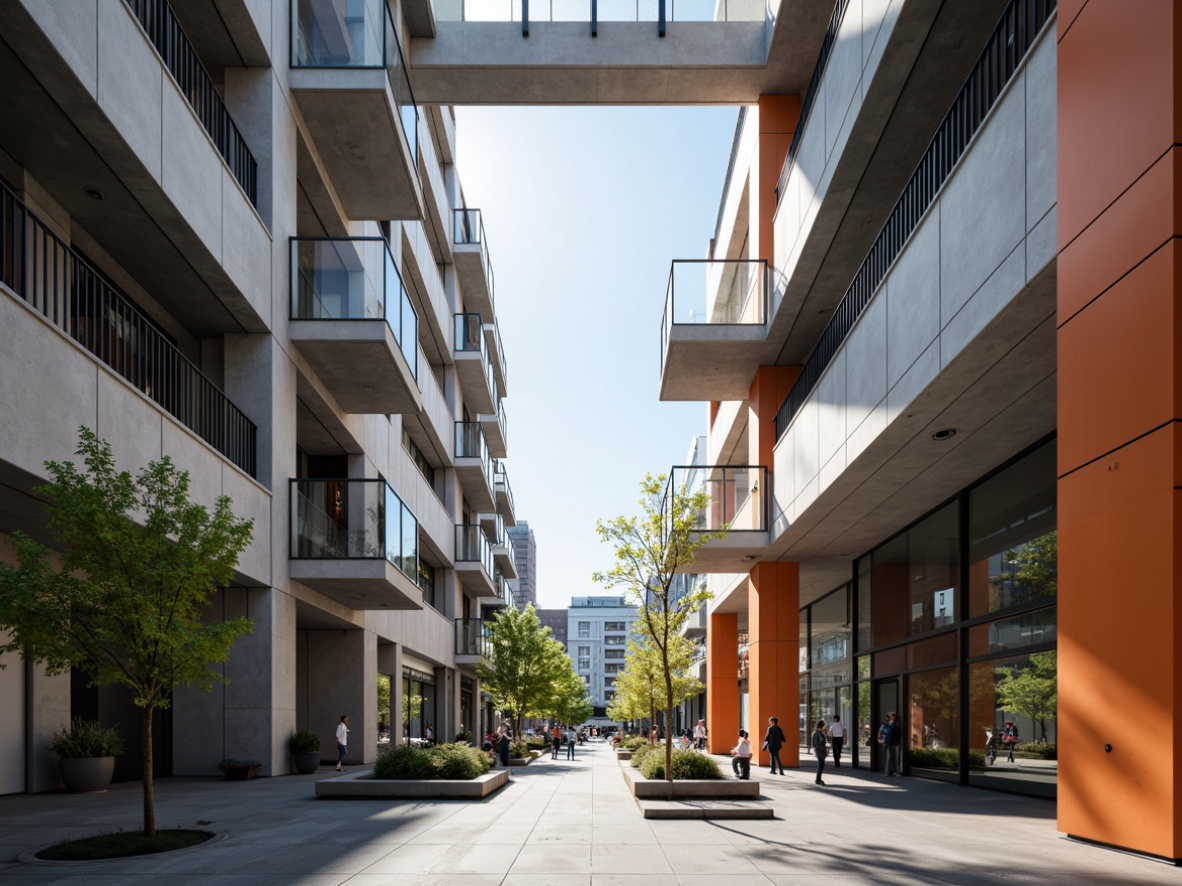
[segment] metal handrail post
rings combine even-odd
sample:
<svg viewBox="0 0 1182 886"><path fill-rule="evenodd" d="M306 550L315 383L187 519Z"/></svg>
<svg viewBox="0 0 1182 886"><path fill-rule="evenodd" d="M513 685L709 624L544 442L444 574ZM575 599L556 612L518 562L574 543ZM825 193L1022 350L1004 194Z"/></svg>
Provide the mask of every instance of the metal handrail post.
<svg viewBox="0 0 1182 886"><path fill-rule="evenodd" d="M528 38L529 34L529 0L522 0L522 33L523 37Z"/></svg>
<svg viewBox="0 0 1182 886"><path fill-rule="evenodd" d="M666 0L659 0L658 4L659 8L659 37L665 37L666 29Z"/></svg>

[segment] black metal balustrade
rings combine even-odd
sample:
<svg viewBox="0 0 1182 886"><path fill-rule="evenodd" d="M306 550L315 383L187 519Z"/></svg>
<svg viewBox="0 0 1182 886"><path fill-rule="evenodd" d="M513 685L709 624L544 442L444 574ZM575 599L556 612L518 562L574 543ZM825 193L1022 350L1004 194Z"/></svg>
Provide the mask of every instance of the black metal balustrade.
<svg viewBox="0 0 1182 886"><path fill-rule="evenodd" d="M167 0L123 0L135 16L230 169L253 205L257 206L257 163L229 113L209 74L205 69Z"/></svg>
<svg viewBox="0 0 1182 886"><path fill-rule="evenodd" d="M144 313L25 206L7 185L0 181L0 281L53 323L250 476L256 476L256 426L190 361L174 345Z"/></svg>
<svg viewBox="0 0 1182 886"><path fill-rule="evenodd" d="M687 516L693 516L695 530L711 532L725 529L730 532L743 531L763 531L767 530L767 468L763 466L733 465L691 465L671 467L663 497L663 509L668 517L681 511L676 499L690 499L701 489L707 496L704 506Z"/></svg>
<svg viewBox="0 0 1182 886"><path fill-rule="evenodd" d="M776 436L779 440L809 396L903 248L1056 8L1056 0L1012 0L999 22L874 243L775 418Z"/></svg>

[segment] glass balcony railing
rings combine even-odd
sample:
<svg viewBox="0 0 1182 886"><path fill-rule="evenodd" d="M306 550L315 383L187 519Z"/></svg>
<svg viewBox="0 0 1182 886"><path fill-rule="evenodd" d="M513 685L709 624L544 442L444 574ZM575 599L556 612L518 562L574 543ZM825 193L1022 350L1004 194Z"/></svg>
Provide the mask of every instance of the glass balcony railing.
<svg viewBox="0 0 1182 886"><path fill-rule="evenodd" d="M417 165L418 114L403 55L387 0L351 0L346 4L331 0L291 0L292 22L292 68L385 69L413 162Z"/></svg>
<svg viewBox="0 0 1182 886"><path fill-rule="evenodd" d="M495 320L493 326L494 331L495 349L497 357L498 366L500 370L501 377L505 380L507 386L507 362L498 323Z"/></svg>
<svg viewBox="0 0 1182 886"><path fill-rule="evenodd" d="M494 275L488 250L487 241L483 226L481 209L453 209L453 242L458 245L480 245L481 262L487 282L490 300L493 301L494 285Z"/></svg>
<svg viewBox="0 0 1182 886"><path fill-rule="evenodd" d="M478 655L486 659L491 659L491 639L488 624L482 619L460 618L455 620L456 634L456 655Z"/></svg>
<svg viewBox="0 0 1182 886"><path fill-rule="evenodd" d="M493 583L498 598L512 605L512 595L508 580L504 578L502 571L499 567L495 567L493 578Z"/></svg>
<svg viewBox="0 0 1182 886"><path fill-rule="evenodd" d="M532 22L583 22L588 21L637 22L682 21L704 22L719 21L764 21L768 14L765 0L638 0L597 0L595 6L588 0L528 0L523 4L522 0L436 0L436 16L438 21L489 22L521 22L525 18Z"/></svg>
<svg viewBox="0 0 1182 886"><path fill-rule="evenodd" d="M494 460L494 477L495 485L494 490L497 494L504 494L512 508L513 503L513 498L507 475L507 470L503 462L499 460Z"/></svg>
<svg viewBox="0 0 1182 886"><path fill-rule="evenodd" d="M455 458L479 458L483 466L490 491L494 489L494 461L490 454L483 428L478 422L455 422Z"/></svg>
<svg viewBox="0 0 1182 886"><path fill-rule="evenodd" d="M694 526L697 530L709 532L725 529L729 531L763 531L767 529L766 487L767 469L762 466L708 466L675 466L670 471L664 499L667 514L674 496L693 495L699 489L704 489L709 497L706 505L694 515Z"/></svg>
<svg viewBox="0 0 1182 886"><path fill-rule="evenodd" d="M676 260L672 262L662 325L662 355L664 355L670 330L674 325L761 325L766 322L767 263L763 260L706 260Z"/></svg>
<svg viewBox="0 0 1182 886"><path fill-rule="evenodd" d="M296 559L386 559L416 584L419 580L418 557L418 523L414 516L386 481L378 479L292 479L291 484L291 558Z"/></svg>
<svg viewBox="0 0 1182 886"><path fill-rule="evenodd" d="M457 524L455 528L455 561L459 563L464 562L469 563L473 562L480 563L490 578L494 573L492 549L486 536L480 526L473 524Z"/></svg>
<svg viewBox="0 0 1182 886"><path fill-rule="evenodd" d="M71 337L96 358L253 478L256 474L256 425L174 345L161 328L123 293L29 209L4 182L0 180L0 283L9 288L47 321ZM6 415L4 423L17 420Z"/></svg>
<svg viewBox="0 0 1182 886"><path fill-rule="evenodd" d="M495 397L497 390L495 374L484 333L484 325L481 315L477 313L454 314L454 347L456 352L473 353L481 353L485 381L490 395Z"/></svg>
<svg viewBox="0 0 1182 886"><path fill-rule="evenodd" d="M386 241L380 237L352 238L325 238L292 238L291 276L292 282L291 318L298 320L340 320L385 319L395 337L413 375L417 380L418 318Z"/></svg>

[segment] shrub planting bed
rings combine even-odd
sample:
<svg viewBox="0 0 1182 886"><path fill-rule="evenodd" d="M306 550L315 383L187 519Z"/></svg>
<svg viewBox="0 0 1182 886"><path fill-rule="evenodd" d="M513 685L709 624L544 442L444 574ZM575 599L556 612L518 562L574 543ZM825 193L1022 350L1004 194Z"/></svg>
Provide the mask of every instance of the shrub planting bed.
<svg viewBox="0 0 1182 886"><path fill-rule="evenodd" d="M488 757L478 749L465 745L444 744L423 748L406 745L392 747L380 754L374 765L372 778L384 780L472 780L488 772L490 767Z"/></svg>

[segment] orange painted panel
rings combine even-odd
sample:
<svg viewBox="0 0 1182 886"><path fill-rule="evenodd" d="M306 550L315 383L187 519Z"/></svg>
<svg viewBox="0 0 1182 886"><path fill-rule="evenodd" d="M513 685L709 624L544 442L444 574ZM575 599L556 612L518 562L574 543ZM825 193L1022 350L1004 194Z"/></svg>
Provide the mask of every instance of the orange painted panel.
<svg viewBox="0 0 1182 886"><path fill-rule="evenodd" d="M1175 289L1179 242L1172 239L1058 331L1058 446L1060 475L1178 416L1175 376L1178 342Z"/></svg>
<svg viewBox="0 0 1182 886"><path fill-rule="evenodd" d="M1087 2L1089 0L1060 0L1057 4L1057 39L1061 39Z"/></svg>
<svg viewBox="0 0 1182 886"><path fill-rule="evenodd" d="M774 219L776 207L775 189L800 115L801 101L798 95L764 95L759 98L758 113L759 142L758 153L757 186L758 213L756 237L757 257L767 260L771 267L777 266L774 251Z"/></svg>
<svg viewBox="0 0 1182 886"><path fill-rule="evenodd" d="M1062 249L1175 143L1176 130L1175 33L1177 10L1171 0L1141 0L1132 15L1127 0L1089 0L1059 43L1057 66L1057 105L1058 243Z"/></svg>
<svg viewBox="0 0 1182 886"><path fill-rule="evenodd" d="M771 468L774 463L774 449L776 442L774 422L775 415L801 371L801 366L759 366L749 391L749 406L748 429L749 437L755 447L748 457L754 459L753 463Z"/></svg>
<svg viewBox="0 0 1182 886"><path fill-rule="evenodd" d="M1182 812L1179 801L1182 747L1179 725L1179 664L1178 537L1182 498L1174 485L1179 441L1174 424L1127 445L1116 456L1093 463L1059 480L1059 748L1058 827L1069 834L1172 858L1182 857Z"/></svg>
<svg viewBox="0 0 1182 886"><path fill-rule="evenodd" d="M1091 301L1172 237L1182 233L1182 201L1178 200L1177 190L1182 181L1179 173L1182 162L1182 151L1175 147L1157 162L1088 228L1062 250L1058 257L1058 289L1057 322L1061 327Z"/></svg>
<svg viewBox="0 0 1182 886"><path fill-rule="evenodd" d="M799 565L795 563L758 563L751 572L748 598L749 612L750 673L749 722L753 739L761 739L769 717L777 716L788 740L780 758L787 765L798 765L797 712L799 708ZM756 759L760 765L768 764L768 755L756 745Z"/></svg>
<svg viewBox="0 0 1182 886"><path fill-rule="evenodd" d="M711 753L726 753L733 744L730 739L737 732L739 720L738 653L738 615L734 613L710 614L706 640L707 688L706 692L708 747Z"/></svg>

